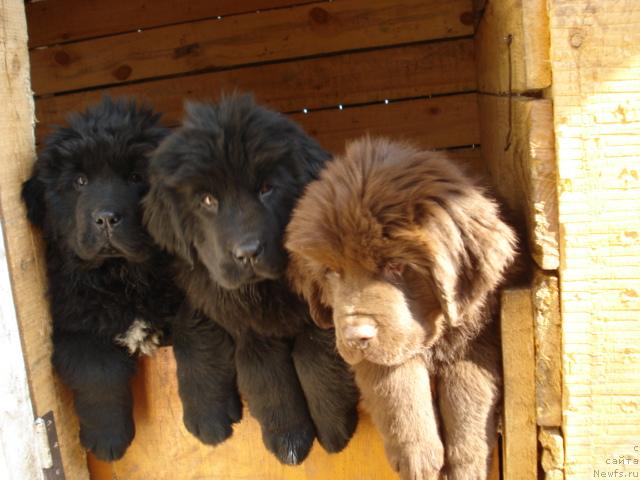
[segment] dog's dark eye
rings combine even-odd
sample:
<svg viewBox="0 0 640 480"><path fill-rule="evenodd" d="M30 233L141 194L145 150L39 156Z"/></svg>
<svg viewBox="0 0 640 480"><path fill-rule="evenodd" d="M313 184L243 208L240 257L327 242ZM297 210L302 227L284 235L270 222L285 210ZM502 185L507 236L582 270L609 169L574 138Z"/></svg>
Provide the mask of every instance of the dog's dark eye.
<svg viewBox="0 0 640 480"><path fill-rule="evenodd" d="M128 181L132 183L141 183L142 181L142 177L140 174L133 172L135 173L131 173L128 178Z"/></svg>
<svg viewBox="0 0 640 480"><path fill-rule="evenodd" d="M78 174L74 179L74 184L77 188L81 188L87 185L88 183L88 178L83 174Z"/></svg>
<svg viewBox="0 0 640 480"><path fill-rule="evenodd" d="M273 187L270 183L266 182L264 182L261 186L259 190L259 194L261 198L265 198L270 195L273 191Z"/></svg>
<svg viewBox="0 0 640 480"><path fill-rule="evenodd" d="M209 193L206 193L202 195L201 200L201 205L206 209L212 211L217 211L218 205L218 201L213 195Z"/></svg>

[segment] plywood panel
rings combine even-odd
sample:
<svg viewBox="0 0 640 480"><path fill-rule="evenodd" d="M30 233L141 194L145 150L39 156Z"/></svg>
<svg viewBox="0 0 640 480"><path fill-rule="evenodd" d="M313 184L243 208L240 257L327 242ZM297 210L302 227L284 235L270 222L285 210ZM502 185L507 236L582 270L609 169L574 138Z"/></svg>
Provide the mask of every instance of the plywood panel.
<svg viewBox="0 0 640 480"><path fill-rule="evenodd" d="M183 114L184 99L204 99L215 100L221 92L244 91L253 92L258 100L277 110L287 112L300 111L305 107L311 109L395 99L476 90L473 40L463 39L360 52L289 62L236 69L146 82L100 90L41 98L36 101L36 113L39 137L46 133L52 124L60 124L67 113L83 109L89 104L97 102L103 94L135 96L149 101L160 111L164 112L164 123L170 126L177 126Z"/></svg>
<svg viewBox="0 0 640 480"><path fill-rule="evenodd" d="M0 137L0 209L12 291L5 291L9 304L4 303L3 308L11 310L11 294L17 311L25 363L27 368L34 413L40 417L52 409L56 421L60 447L67 478L82 480L88 478L84 454L77 440L77 424L67 397L61 394L58 384L52 377L52 370L49 360L51 349L49 335L50 323L45 295L44 270L36 236L29 227L20 197L21 182L28 176L35 155L33 126L34 110L29 81L29 67L27 45L27 35L23 2L16 0L0 0L0 16L3 25L0 44L0 61L3 67L0 71L0 127L4 133ZM6 459L17 462L18 458L11 458L12 451L2 452ZM10 351L2 349L3 362ZM26 436L28 432L14 432L15 439L19 438L19 433ZM20 478L20 471L13 471L11 475ZM23 478L37 478L26 474ZM3 401L2 409L9 408ZM35 466L31 457L31 470ZM3 423L0 429L9 427ZM7 363L3 368L10 368Z"/></svg>
<svg viewBox="0 0 640 480"><path fill-rule="evenodd" d="M526 225L529 248L534 259L541 268L549 270L558 268L559 263L556 170L554 146L552 103L547 100L522 97L514 98L480 94L479 102L481 142L483 146L483 155L496 190L515 214L520 223Z"/></svg>
<svg viewBox="0 0 640 480"><path fill-rule="evenodd" d="M29 46L34 47L114 34L214 17L281 7L294 4L312 3L308 0L219 0L214 1L206 0L123 0L101 1L71 0L44 0L26 3L26 10L29 28Z"/></svg>
<svg viewBox="0 0 640 480"><path fill-rule="evenodd" d="M503 366L504 366L504 414L503 475L505 480L537 479L537 448L536 425L535 382L534 326L531 290L527 288L505 290L502 295L501 318Z"/></svg>
<svg viewBox="0 0 640 480"><path fill-rule="evenodd" d="M299 113L291 116L299 123L326 148L334 153L342 151L345 141L368 133L410 140L424 147L437 148L470 145L479 143L476 94L464 94L385 104L384 103L353 108L325 110L307 114Z"/></svg>
<svg viewBox="0 0 640 480"><path fill-rule="evenodd" d="M339 479L395 480L398 476L388 467L381 439L367 415L362 414L356 434L346 449L339 454L329 455L316 444L307 460L301 466L293 467L281 465L263 446L259 426L245 409L243 421L235 428L232 438L216 448L204 446L188 433L181 422L182 411L177 392L173 354L169 348L163 348L152 358L144 358L135 385L135 404L136 438L123 459L110 466L96 461L92 461L93 480L102 480L116 478L130 480L147 480L151 478L158 480L224 479L243 480L316 480Z"/></svg>
<svg viewBox="0 0 640 480"><path fill-rule="evenodd" d="M563 431L565 438L565 476L567 480L614 476L616 468L628 477L640 476L639 465L612 465L607 459L625 457L637 458L638 433L640 429L640 310L640 256L637 251L640 234L640 95L640 3L635 0L550 0L551 64L554 80L551 92L553 102L558 175L561 262L560 280L563 344Z"/></svg>
<svg viewBox="0 0 640 480"><path fill-rule="evenodd" d="M33 89L38 95L202 70L212 70L234 66L343 51L472 34L470 0L452 0L445 2L437 0L347 0L316 5L304 5L298 7L189 23L35 50L31 52Z"/></svg>
<svg viewBox="0 0 640 480"><path fill-rule="evenodd" d="M478 76L478 84L481 92L490 93L518 93L547 88L551 82L551 74L549 60L549 32L546 0L502 0L486 2L484 14L478 26L476 36Z"/></svg>

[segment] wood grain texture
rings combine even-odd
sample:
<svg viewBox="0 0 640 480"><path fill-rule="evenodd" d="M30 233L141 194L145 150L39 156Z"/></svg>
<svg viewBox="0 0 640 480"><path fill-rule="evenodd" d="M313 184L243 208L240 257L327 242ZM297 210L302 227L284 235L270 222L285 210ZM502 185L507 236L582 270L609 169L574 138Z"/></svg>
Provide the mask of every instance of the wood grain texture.
<svg viewBox="0 0 640 480"><path fill-rule="evenodd" d="M638 433L640 429L640 270L640 179L639 175L640 137L640 3L634 0L550 0L551 62L554 82L550 93L553 101L558 174L561 263L560 269L563 351L563 431L565 438L565 476L567 480L593 478L596 470L612 477L616 466L606 463L607 458L626 456L637 458ZM618 468L639 477L640 465L629 465Z"/></svg>
<svg viewBox="0 0 640 480"><path fill-rule="evenodd" d="M537 425L547 427L560 427L562 423L562 328L561 324L558 280L557 276L537 269L534 274L532 289L533 300L535 335L535 355L536 367L535 371L536 389L536 403Z"/></svg>
<svg viewBox="0 0 640 480"><path fill-rule="evenodd" d="M164 112L164 123L170 126L178 125L182 117L184 99L216 100L221 92L245 91L254 93L257 100L277 110L287 112L344 105L475 90L476 86L473 42L470 38L360 52L297 61L272 64L146 82L93 91L40 98L36 100L37 137L47 133L51 124L60 124L68 112L80 110L97 101L105 94L116 96L132 96L144 99L154 105L157 110Z"/></svg>
<svg viewBox="0 0 640 480"><path fill-rule="evenodd" d="M480 139L478 129L477 102L475 94L464 94L385 104L380 104L349 108L342 110L335 109L312 112L306 115L302 113L293 114L292 118L298 122L328 150L334 152L342 151L345 141L366 134L393 136L393 138L410 140L424 147L439 148L477 144Z"/></svg>
<svg viewBox="0 0 640 480"><path fill-rule="evenodd" d="M541 449L541 466L544 473L544 480L564 480L564 440L559 427L540 427L538 437Z"/></svg>
<svg viewBox="0 0 640 480"><path fill-rule="evenodd" d="M502 339L502 349L504 372L504 413L503 476L504 480L520 480L537 478L537 447L535 385L534 325L531 288L505 290L502 295L501 317Z"/></svg>
<svg viewBox="0 0 640 480"><path fill-rule="evenodd" d="M35 47L55 44L155 27L192 21L200 19L281 7L312 2L308 0L188 0L123 0L107 1L65 0L44 0L25 4L29 28L29 47Z"/></svg>
<svg viewBox="0 0 640 480"><path fill-rule="evenodd" d="M342 152L346 141L367 134L389 136L410 141L424 148L442 148L468 146L478 144L480 140L478 129L477 102L475 94L463 94L412 100L344 108L344 110L334 109L291 114L291 118L302 125L308 133L316 138L324 148L334 153ZM484 175L486 170L479 156L479 148L470 152L464 151L452 154L473 174Z"/></svg>
<svg viewBox="0 0 640 480"><path fill-rule="evenodd" d="M20 197L21 182L29 175L35 154L33 125L34 121L34 108L29 81L29 68L26 27L23 2L16 0L0 0L0 16L2 23L0 50L0 63L4 66L0 71L0 127L4 133L0 137L0 214L3 224L5 245L12 291L5 291L5 296L13 297L18 318L25 364L27 369L33 407L31 422L34 414L40 416L53 409L66 476L70 478L80 480L88 478L85 455L77 440L77 426L68 397L63 395L53 377L49 359L51 351L49 334L50 328L43 263L36 233L30 229ZM3 320L10 321L4 314L12 310L11 300L3 300ZM19 459L10 451L3 451L2 456L16 465ZM10 350L2 348L3 368L12 368L5 361ZM10 426L2 421L3 436L12 432L3 430ZM13 478L20 478L20 470L10 472ZM2 401L3 413L9 402ZM19 343L10 347L19 349ZM27 475L21 478L38 478Z"/></svg>
<svg viewBox="0 0 640 480"><path fill-rule="evenodd" d="M151 478L159 480L223 479L228 480L313 480L340 479L394 480L398 477L388 466L380 436L374 428L367 415L362 414L356 434L346 449L338 454L328 455L316 442L309 457L301 466L291 467L282 465L263 447L259 426L246 409L241 423L235 427L233 435L230 440L215 448L202 445L186 431L182 423L182 409L178 395L175 374L175 362L170 348L163 348L152 358L145 358L141 363L138 375L134 383L136 438L123 459L110 465L91 460L93 480L105 480L113 478L132 480L147 480Z"/></svg>
<svg viewBox="0 0 640 480"><path fill-rule="evenodd" d="M546 0L502 0L486 2L483 18L478 26L475 38L477 51L478 85L480 91L486 93L508 93L510 88L512 93L519 93L546 88L551 84L551 74L549 62L549 33ZM506 40L511 37L511 44Z"/></svg>
<svg viewBox="0 0 640 480"><path fill-rule="evenodd" d="M346 0L318 5L303 5L297 7L188 23L41 49L31 50L33 90L38 95L196 71L221 69L234 66L389 45L472 34L472 26L468 20L471 5L470 0L452 0L445 2L437 0Z"/></svg>
<svg viewBox="0 0 640 480"><path fill-rule="evenodd" d="M518 222L526 226L529 249L536 263L545 270L557 269L559 264L556 170L554 146L552 105L549 100L525 98L511 98L479 94L480 133L484 160L490 173L496 191L515 214Z"/></svg>

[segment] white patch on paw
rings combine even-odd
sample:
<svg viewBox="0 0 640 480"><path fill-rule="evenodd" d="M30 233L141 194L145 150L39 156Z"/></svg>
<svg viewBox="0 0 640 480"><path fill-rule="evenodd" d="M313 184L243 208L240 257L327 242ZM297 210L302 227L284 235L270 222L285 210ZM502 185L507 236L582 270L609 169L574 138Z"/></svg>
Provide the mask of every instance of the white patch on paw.
<svg viewBox="0 0 640 480"><path fill-rule="evenodd" d="M123 334L116 336L114 340L118 344L127 348L131 355L138 353L150 356L156 351L160 343L161 333L152 327L150 323L138 318L136 318L127 331Z"/></svg>

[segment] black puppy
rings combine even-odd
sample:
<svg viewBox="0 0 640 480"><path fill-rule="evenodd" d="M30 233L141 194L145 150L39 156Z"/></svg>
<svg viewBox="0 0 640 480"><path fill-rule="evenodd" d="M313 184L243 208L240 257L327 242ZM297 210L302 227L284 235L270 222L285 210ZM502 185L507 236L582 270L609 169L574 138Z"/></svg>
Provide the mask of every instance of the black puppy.
<svg viewBox="0 0 640 480"><path fill-rule="evenodd" d="M332 452L341 450L353 434L357 421L356 407L358 395L348 368L335 352L333 333L314 328L305 302L291 291L282 277L288 261L282 245L283 234L294 205L306 185L315 177L329 156L295 124L284 116L256 105L249 96L224 98L218 105L194 104L189 106L183 127L168 137L152 157L150 169L151 189L144 201L146 225L156 242L178 257L178 281L184 288L192 304L221 325L233 336L236 343L236 366L240 390L247 399L251 412L261 423L264 443L283 463L292 464L301 462L309 452L316 432L323 447ZM199 338L193 338L192 352L207 351ZM209 368L202 367L201 374L207 376Z"/></svg>
<svg viewBox="0 0 640 480"><path fill-rule="evenodd" d="M106 99L81 114L71 115L67 126L57 128L47 139L34 167L31 178L23 184L22 196L31 222L41 229L45 240L50 306L53 323L53 365L65 384L73 390L76 411L80 421L80 438L82 445L101 459L110 461L121 457L133 438L132 401L129 381L135 370L135 353L152 353L181 303L183 295L173 284L167 255L155 247L142 225L140 201L148 189L147 173L148 155L168 132L158 125L159 115L130 101ZM193 334L191 324L197 324L199 318L185 309L185 321L176 328L179 334L186 329L178 343L184 344L183 337ZM239 407L232 366L228 384L230 393L224 399L235 398L237 412ZM233 347L231 339L220 329L218 341Z"/></svg>

